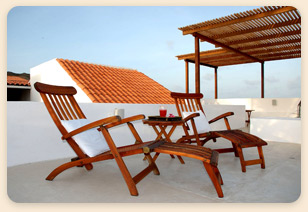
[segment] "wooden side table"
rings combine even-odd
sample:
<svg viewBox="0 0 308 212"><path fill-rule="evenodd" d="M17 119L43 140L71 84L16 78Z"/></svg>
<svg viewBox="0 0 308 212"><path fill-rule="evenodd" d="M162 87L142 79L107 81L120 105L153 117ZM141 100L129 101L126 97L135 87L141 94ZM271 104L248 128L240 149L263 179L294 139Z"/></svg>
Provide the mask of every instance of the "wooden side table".
<svg viewBox="0 0 308 212"><path fill-rule="evenodd" d="M157 135L156 139L154 140L157 140L165 138L166 141L172 143L172 141L170 138L177 126L182 126L183 124L183 120L175 121L156 120L151 120L147 119L142 121L144 122L142 123L147 124L152 127ZM177 156L181 163L183 164L185 163L181 156ZM153 158L154 162L160 154L158 153L157 152ZM170 126L171 126L171 128L168 133L167 131L167 127ZM171 158L175 158L172 154L171 156L170 154Z"/></svg>
<svg viewBox="0 0 308 212"><path fill-rule="evenodd" d="M250 119L252 111L255 111L253 110L246 110L246 111L248 118L246 121L247 127L250 123Z"/></svg>

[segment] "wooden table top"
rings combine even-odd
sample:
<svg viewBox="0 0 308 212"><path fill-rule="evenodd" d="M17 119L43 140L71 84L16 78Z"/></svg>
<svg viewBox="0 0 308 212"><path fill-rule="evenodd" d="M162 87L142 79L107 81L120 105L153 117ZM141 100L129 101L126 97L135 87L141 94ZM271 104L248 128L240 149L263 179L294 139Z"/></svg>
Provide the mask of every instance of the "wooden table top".
<svg viewBox="0 0 308 212"><path fill-rule="evenodd" d="M144 125L145 124L154 125L179 125L183 124L183 120L169 121L171 120L152 120L147 119L143 120Z"/></svg>

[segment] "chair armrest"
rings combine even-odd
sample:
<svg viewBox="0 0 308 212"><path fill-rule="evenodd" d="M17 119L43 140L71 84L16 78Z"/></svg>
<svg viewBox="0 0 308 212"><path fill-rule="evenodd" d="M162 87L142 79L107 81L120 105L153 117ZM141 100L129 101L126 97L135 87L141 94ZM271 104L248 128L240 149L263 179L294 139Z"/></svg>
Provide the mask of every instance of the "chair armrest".
<svg viewBox="0 0 308 212"><path fill-rule="evenodd" d="M125 118L121 120L119 120L115 122L113 122L104 126L104 128L108 129L122 124L127 123L134 121L141 120L145 118L145 116L143 115L137 115L133 116L130 117L126 118Z"/></svg>
<svg viewBox="0 0 308 212"><path fill-rule="evenodd" d="M99 120L95 121L91 123L76 129L62 136L62 140L64 140L73 136L80 133L90 129L94 128L110 123L115 122L120 120L120 117L118 116L111 116L113 117L109 117Z"/></svg>
<svg viewBox="0 0 308 212"><path fill-rule="evenodd" d="M210 124L219 120L223 118L225 118L229 116L234 115L234 113L232 112L229 112L222 114L216 117L209 121Z"/></svg>
<svg viewBox="0 0 308 212"><path fill-rule="evenodd" d="M200 116L200 114L198 113L194 113L190 115L183 119L184 121L185 122L186 122L196 117Z"/></svg>

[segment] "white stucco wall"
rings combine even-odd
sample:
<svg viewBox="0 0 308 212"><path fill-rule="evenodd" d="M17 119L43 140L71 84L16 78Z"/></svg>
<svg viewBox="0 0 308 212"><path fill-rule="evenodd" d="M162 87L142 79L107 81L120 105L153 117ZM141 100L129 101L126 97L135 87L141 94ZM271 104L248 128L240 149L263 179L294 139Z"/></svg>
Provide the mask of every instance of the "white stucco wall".
<svg viewBox="0 0 308 212"><path fill-rule="evenodd" d="M54 124L42 102L7 102L7 165L12 166L34 162L57 159L60 158L74 157L75 155L68 145L60 139L60 133ZM113 116L115 108L124 109L125 117L141 114L148 116L153 115L158 115L159 105L143 104L114 104L92 103L80 103L80 106L90 121L94 121L109 116ZM234 116L230 117L230 123L232 128L243 128L245 124L245 106L207 105L203 107L206 109L208 120L222 113L231 111L236 112ZM116 127L110 131L117 145L120 146L134 143L134 138L126 126ZM151 127L144 125L140 120L134 123L137 130L144 141L155 139L156 135ZM173 140L176 140L184 134L182 128L177 128L172 137ZM223 120L212 125L212 130L221 129L226 129ZM174 105L164 105L170 113L177 115L176 109Z"/></svg>
<svg viewBox="0 0 308 212"><path fill-rule="evenodd" d="M238 99L216 99L204 100L207 104L214 105L245 105L245 108L254 110L251 115L250 129L250 133L259 137L267 141L289 142L292 143L301 143L302 137L301 119L296 117L298 117L298 108L297 106L300 101L300 98L246 98L240 98Z"/></svg>
<svg viewBox="0 0 308 212"><path fill-rule="evenodd" d="M39 93L35 90L34 85L34 83L40 81L38 82L47 83L45 84L72 86L76 88L77 92L76 96L75 97L78 102L88 102L88 103L92 102L90 99L77 85L68 74L57 61L55 58L51 60L43 63L37 66L30 69L30 74L31 76L30 81L31 85L30 100L33 101L41 101L41 99Z"/></svg>
<svg viewBox="0 0 308 212"><path fill-rule="evenodd" d="M251 109L254 110L251 115L251 117L293 117L293 118L297 117L297 106L300 101L300 98L237 98L231 99L208 99L204 100L206 104L223 105L245 105L246 109L249 110Z"/></svg>
<svg viewBox="0 0 308 212"><path fill-rule="evenodd" d="M293 143L297 143L301 144L302 140L302 134L301 119L297 118L277 117L260 117L251 119L250 132L255 135L267 141L275 141Z"/></svg>

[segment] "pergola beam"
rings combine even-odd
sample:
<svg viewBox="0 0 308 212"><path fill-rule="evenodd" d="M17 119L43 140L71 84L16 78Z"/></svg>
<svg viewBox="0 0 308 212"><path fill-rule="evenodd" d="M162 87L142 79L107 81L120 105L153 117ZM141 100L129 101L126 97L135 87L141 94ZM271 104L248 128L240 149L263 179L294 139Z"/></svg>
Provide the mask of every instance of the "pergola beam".
<svg viewBox="0 0 308 212"><path fill-rule="evenodd" d="M200 52L200 65L201 65L213 68L217 67L219 66L212 64L218 62L220 63L224 61L225 61L231 65L230 61L234 62L238 60L239 60L239 63L244 62L254 62L249 59L243 58L243 56L228 50L221 50L219 51L214 51ZM298 46L292 45L282 45L284 46L279 46L276 48L270 48L271 54L272 52L271 57L281 56L288 56L294 54L300 54L300 51L298 50ZM268 54L268 50L260 48L256 50L244 51L248 54L254 56L258 55L258 57L262 60L266 61L268 59L264 58L264 54L268 57L267 52ZM178 57L179 59L183 59L192 63L194 63L195 54L193 53L194 54L190 54L179 56ZM207 61L207 63L202 62L203 60Z"/></svg>
<svg viewBox="0 0 308 212"><path fill-rule="evenodd" d="M241 51L250 53L251 51L255 51L255 49L261 49L265 47L270 50L272 51L280 48L280 46L290 46L286 48L295 48L296 50L296 46L300 46L301 44L301 39L294 39L286 41L281 41L263 44L257 44L248 46L240 47L236 48ZM203 58L210 59L211 59L212 55L213 57L217 56L224 58L224 56L222 57L222 54L227 54L227 52L231 52L230 51L223 49L216 49L212 50L200 52L200 56L201 66L202 60ZM195 58L195 53L192 53L188 54L175 56L180 60L190 60L188 61L194 63L193 59ZM204 64L208 64L204 66L213 66L212 64L206 63L202 63ZM265 52L269 50L267 50L260 50ZM270 48L271 47L272 47L274 48Z"/></svg>
<svg viewBox="0 0 308 212"><path fill-rule="evenodd" d="M212 39L206 36L202 35L198 33L193 33L193 36L206 41L215 45L232 51L236 53L244 56L253 60L253 61L262 63L263 61L259 59L245 53L233 48L222 43ZM199 59L200 61L200 58Z"/></svg>
<svg viewBox="0 0 308 212"><path fill-rule="evenodd" d="M211 65L206 63L199 62L200 65L206 66L212 68L217 68L218 66ZM191 63L195 63L195 61L190 59L186 59L184 60Z"/></svg>
<svg viewBox="0 0 308 212"><path fill-rule="evenodd" d="M215 55L221 53L225 53L229 50L221 49L215 49L213 50L212 50L200 52L200 56L201 58L207 56ZM192 63L192 60L194 64L195 53L191 53L189 54L188 54L176 56L179 59L177 60L190 59Z"/></svg>

